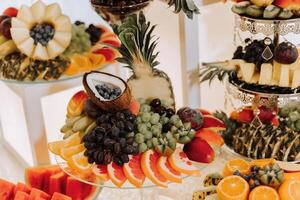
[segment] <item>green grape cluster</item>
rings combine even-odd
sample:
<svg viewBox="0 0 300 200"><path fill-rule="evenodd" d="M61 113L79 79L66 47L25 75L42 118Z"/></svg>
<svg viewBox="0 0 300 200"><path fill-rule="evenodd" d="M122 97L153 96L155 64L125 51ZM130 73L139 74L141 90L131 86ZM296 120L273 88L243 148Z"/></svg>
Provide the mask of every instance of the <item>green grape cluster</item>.
<svg viewBox="0 0 300 200"><path fill-rule="evenodd" d="M300 131L300 103L294 102L292 103L281 108L280 108L279 112L280 120L284 123L290 128L293 130L298 131Z"/></svg>

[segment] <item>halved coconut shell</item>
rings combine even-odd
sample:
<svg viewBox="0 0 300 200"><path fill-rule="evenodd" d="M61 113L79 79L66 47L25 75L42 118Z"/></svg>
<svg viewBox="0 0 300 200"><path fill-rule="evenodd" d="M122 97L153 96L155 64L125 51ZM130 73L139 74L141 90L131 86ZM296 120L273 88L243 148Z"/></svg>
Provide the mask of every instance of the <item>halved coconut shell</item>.
<svg viewBox="0 0 300 200"><path fill-rule="evenodd" d="M132 97L130 89L125 81L119 77L116 76L108 73L101 72L95 71L91 71L91 72L84 74L83 80L83 84L86 91L90 97L93 102L102 109L108 111L113 112L121 110L128 108L131 101ZM119 96L112 100L108 100L103 98L98 92L95 86L101 84L105 84L112 85L116 86L120 88L122 92Z"/></svg>

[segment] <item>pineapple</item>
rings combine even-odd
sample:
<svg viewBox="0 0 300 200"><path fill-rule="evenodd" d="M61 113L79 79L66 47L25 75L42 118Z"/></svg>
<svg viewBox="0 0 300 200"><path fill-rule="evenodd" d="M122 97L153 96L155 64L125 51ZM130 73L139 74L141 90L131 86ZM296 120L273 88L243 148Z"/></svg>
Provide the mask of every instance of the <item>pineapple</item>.
<svg viewBox="0 0 300 200"><path fill-rule="evenodd" d="M292 88L296 88L300 86L300 69L296 69L294 72L293 76L292 87Z"/></svg>
<svg viewBox="0 0 300 200"><path fill-rule="evenodd" d="M273 63L273 80L278 81L279 82L281 70L281 64L276 62L275 60Z"/></svg>
<svg viewBox="0 0 300 200"><path fill-rule="evenodd" d="M255 72L255 64L251 63L244 63L240 65L241 73L242 71L242 76L244 81L249 83L250 81L251 83L251 80Z"/></svg>
<svg viewBox="0 0 300 200"><path fill-rule="evenodd" d="M289 87L290 85L290 79L289 66L287 65L282 65L281 67L280 78L279 82L279 86L284 87Z"/></svg>
<svg viewBox="0 0 300 200"><path fill-rule="evenodd" d="M173 6L174 6L175 11L173 12L178 13L182 11L186 14L188 18L192 19L193 18L193 14L199 14L199 10L195 4L193 0L165 0L165 2L167 2L170 7Z"/></svg>
<svg viewBox="0 0 300 200"><path fill-rule="evenodd" d="M116 60L127 65L126 67L132 70L133 74L128 80L128 84L132 91L132 95L137 99L142 98L146 99L151 98L157 98L164 99L169 107L175 108L175 103L173 90L170 78L169 78L165 72L156 69L156 67L159 63L156 59L159 54L154 52L157 44L157 40L152 41L152 33L155 27L150 25L150 22L146 22L143 12L140 12L139 16L136 14L129 15L120 26L115 25L114 30L122 43L119 51L122 56Z"/></svg>

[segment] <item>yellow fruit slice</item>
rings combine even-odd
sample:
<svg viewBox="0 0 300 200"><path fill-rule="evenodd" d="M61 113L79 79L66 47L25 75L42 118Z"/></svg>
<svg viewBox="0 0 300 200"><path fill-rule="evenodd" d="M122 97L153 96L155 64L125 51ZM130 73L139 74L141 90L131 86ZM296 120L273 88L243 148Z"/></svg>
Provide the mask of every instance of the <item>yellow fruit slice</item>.
<svg viewBox="0 0 300 200"><path fill-rule="evenodd" d="M278 191L279 191L280 199L283 200L299 200L300 198L300 180L298 179L291 179L283 182L283 183L280 187Z"/></svg>
<svg viewBox="0 0 300 200"><path fill-rule="evenodd" d="M60 155L61 148L63 148L65 144L65 141L61 140L63 141L57 141L48 143L48 148L52 153L56 155Z"/></svg>
<svg viewBox="0 0 300 200"><path fill-rule="evenodd" d="M81 143L81 139L80 132L78 132L74 134L69 137L65 140L64 139L65 144L64 147L68 147L77 145Z"/></svg>
<svg viewBox="0 0 300 200"><path fill-rule="evenodd" d="M92 165L88 163L88 159L85 155L84 157L84 151L83 151L79 153L74 155L69 159L67 163L68 163L69 167L73 169L73 170L80 171L85 171L86 173L86 171L91 169Z"/></svg>
<svg viewBox="0 0 300 200"><path fill-rule="evenodd" d="M182 182L181 173L172 168L167 158L163 156L159 158L158 161L157 165L158 171L170 181L180 183Z"/></svg>
<svg viewBox="0 0 300 200"><path fill-rule="evenodd" d="M280 199L278 194L276 190L270 187L266 186L259 186L252 190L249 197L249 200L278 200Z"/></svg>
<svg viewBox="0 0 300 200"><path fill-rule="evenodd" d="M247 200L247 199L249 192L249 185L242 177L238 176L229 176L225 178L218 184L217 189L218 200Z"/></svg>
<svg viewBox="0 0 300 200"><path fill-rule="evenodd" d="M270 159L262 159L254 160L250 162L250 166L257 166L261 168L263 168L267 165L272 164L276 162L276 160L272 158L268 158Z"/></svg>
<svg viewBox="0 0 300 200"><path fill-rule="evenodd" d="M83 144L81 144L77 145L68 147L65 147L61 149L60 154L63 159L67 160L74 155L79 153L83 151L84 149L85 151L85 148Z"/></svg>
<svg viewBox="0 0 300 200"><path fill-rule="evenodd" d="M238 170L241 174L248 174L250 171L251 166L250 165L247 161L240 159L235 159L228 161L225 165L223 172L223 176L229 176L233 175L234 172Z"/></svg>
<svg viewBox="0 0 300 200"><path fill-rule="evenodd" d="M99 54L90 53L87 55L91 62L93 67L92 68L92 69L96 69L101 67L105 62L105 57L103 55Z"/></svg>

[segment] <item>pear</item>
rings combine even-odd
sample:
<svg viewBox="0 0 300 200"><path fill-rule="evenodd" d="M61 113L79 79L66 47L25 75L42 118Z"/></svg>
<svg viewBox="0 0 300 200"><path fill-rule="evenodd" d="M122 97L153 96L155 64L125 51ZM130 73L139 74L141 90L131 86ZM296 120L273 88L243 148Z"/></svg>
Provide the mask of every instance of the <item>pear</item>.
<svg viewBox="0 0 300 200"><path fill-rule="evenodd" d="M57 19L62 14L61 9L59 5L60 4L54 3L49 5L48 5L46 9L46 12L44 18L47 21L52 21Z"/></svg>
<svg viewBox="0 0 300 200"><path fill-rule="evenodd" d="M47 48L43 46L39 43L37 44L32 57L33 59L42 60L48 60L49 58L47 50Z"/></svg>
<svg viewBox="0 0 300 200"><path fill-rule="evenodd" d="M13 17L15 18L12 18L11 24L12 22L12 27L17 28L25 28L29 29L32 27L28 26L30 25L26 23L17 18Z"/></svg>
<svg viewBox="0 0 300 200"><path fill-rule="evenodd" d="M72 28L72 24L71 23L70 18L64 15L61 15L61 16L57 18L54 22L54 27L56 31L63 32L71 32Z"/></svg>
<svg viewBox="0 0 300 200"><path fill-rule="evenodd" d="M20 44L29 38L30 38L30 34L28 29L24 28L11 28L11 34L12 38L17 45Z"/></svg>
<svg viewBox="0 0 300 200"><path fill-rule="evenodd" d="M35 45L34 46L34 41L31 37L29 38L20 44L19 43L18 47L20 50L21 51L26 55L29 57L31 57L33 53Z"/></svg>
<svg viewBox="0 0 300 200"><path fill-rule="evenodd" d="M58 42L61 46L65 48L68 47L68 46L70 43L72 35L67 32L62 32L56 31L53 39Z"/></svg>
<svg viewBox="0 0 300 200"><path fill-rule="evenodd" d="M48 43L47 48L48 54L50 59L54 58L58 55L62 53L65 49L66 48L64 48L58 43L54 40L52 40Z"/></svg>
<svg viewBox="0 0 300 200"><path fill-rule="evenodd" d="M26 23L30 26L33 26L35 23L35 21L32 15L31 10L28 6L23 5L23 7L22 5L18 12L17 18L22 21Z"/></svg>
<svg viewBox="0 0 300 200"><path fill-rule="evenodd" d="M31 12L33 17L36 21L37 23L41 23L44 19L44 18L46 11L46 5L41 1L39 0L31 6Z"/></svg>

